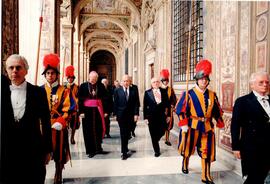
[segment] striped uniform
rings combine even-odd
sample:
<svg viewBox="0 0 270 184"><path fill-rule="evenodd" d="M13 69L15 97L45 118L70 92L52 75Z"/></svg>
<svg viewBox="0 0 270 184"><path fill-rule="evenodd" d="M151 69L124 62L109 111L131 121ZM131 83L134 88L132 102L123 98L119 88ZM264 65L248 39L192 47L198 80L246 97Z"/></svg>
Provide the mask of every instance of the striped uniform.
<svg viewBox="0 0 270 184"><path fill-rule="evenodd" d="M70 159L70 155L68 139L68 131L66 127L68 126L68 112L73 110L74 106L71 105L70 92L70 91L63 86L62 86L58 84L52 87L52 88L46 84L41 87L45 88L47 95L47 97L51 114L51 124L55 123L56 122L61 118L63 119L65 123L61 125L63 125L62 131L59 131L52 129L53 154L53 158L55 162L64 164L68 162Z"/></svg>
<svg viewBox="0 0 270 184"><path fill-rule="evenodd" d="M65 86L65 88L69 89L70 91L70 101L71 105L70 109L73 109L71 110L73 111L69 112L71 116L70 118L71 118L70 122L69 123L70 128L74 130L79 128L80 123L79 125L78 112L78 89L79 89L78 85L74 83L70 85L68 82Z"/></svg>
<svg viewBox="0 0 270 184"><path fill-rule="evenodd" d="M176 113L179 117L180 120L179 125L180 126L188 125L188 131L185 133L180 130L179 139L179 143L178 148L179 152L183 157L183 168L188 169L189 158L194 152L196 147L199 155L202 159L202 180L207 181L207 180L212 181L210 174L210 163L215 161L215 141L214 124L212 120L214 118L217 122L216 126L220 128L224 127L222 116L223 112L219 104L218 99L216 95L213 91L207 89L203 92L200 91L197 86L192 89L188 91L187 102L186 101L186 93L184 92L176 106Z"/></svg>
<svg viewBox="0 0 270 184"><path fill-rule="evenodd" d="M174 88L172 88L168 86L167 88L166 86L166 91L168 95L168 97L170 104L170 108L169 110L171 111L170 122L168 123L167 130L165 132L165 140L169 142L169 139L170 131L173 127L174 123L173 114L174 108L177 101L175 93L173 89Z"/></svg>

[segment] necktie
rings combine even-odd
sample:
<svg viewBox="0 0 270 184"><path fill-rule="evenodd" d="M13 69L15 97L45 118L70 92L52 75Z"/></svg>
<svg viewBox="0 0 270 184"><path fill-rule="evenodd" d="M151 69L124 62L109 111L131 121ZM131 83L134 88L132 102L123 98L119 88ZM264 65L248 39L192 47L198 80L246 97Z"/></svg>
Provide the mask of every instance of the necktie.
<svg viewBox="0 0 270 184"><path fill-rule="evenodd" d="M159 92L158 94L158 90L154 90L154 96L157 103L157 104L161 103L161 96Z"/></svg>
<svg viewBox="0 0 270 184"><path fill-rule="evenodd" d="M266 98L262 98L262 100L264 108L268 108L269 105Z"/></svg>
<svg viewBox="0 0 270 184"><path fill-rule="evenodd" d="M128 99L128 95L127 88L125 88L125 95L127 101Z"/></svg>

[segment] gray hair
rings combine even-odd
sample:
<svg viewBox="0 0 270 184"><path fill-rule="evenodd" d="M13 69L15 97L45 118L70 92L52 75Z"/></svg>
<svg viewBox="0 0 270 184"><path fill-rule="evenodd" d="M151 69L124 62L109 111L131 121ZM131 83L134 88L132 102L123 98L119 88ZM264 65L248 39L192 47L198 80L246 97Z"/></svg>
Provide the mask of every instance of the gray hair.
<svg viewBox="0 0 270 184"><path fill-rule="evenodd" d="M89 76L95 74L98 79L98 73L95 71L91 71L89 74Z"/></svg>
<svg viewBox="0 0 270 184"><path fill-rule="evenodd" d="M252 73L249 80L249 83L252 84L255 82L257 77L260 76L267 76L270 81L270 75L265 71L258 71L253 73Z"/></svg>
<svg viewBox="0 0 270 184"><path fill-rule="evenodd" d="M27 62L26 58L18 54L15 54L11 55L7 58L6 63L7 63L13 60L18 61L22 61L24 64L25 69L28 70L29 68L28 62Z"/></svg>

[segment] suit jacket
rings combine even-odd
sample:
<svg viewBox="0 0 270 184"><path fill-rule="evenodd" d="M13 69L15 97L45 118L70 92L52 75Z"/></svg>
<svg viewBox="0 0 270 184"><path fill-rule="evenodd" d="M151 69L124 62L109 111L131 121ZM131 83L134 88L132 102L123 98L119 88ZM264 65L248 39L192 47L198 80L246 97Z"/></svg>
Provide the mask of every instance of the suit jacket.
<svg viewBox="0 0 270 184"><path fill-rule="evenodd" d="M131 87L129 89L129 96L127 101L126 98L125 93L122 86L118 88L117 87L114 93L114 113L117 117L117 119L122 118L127 115L130 116L139 115L139 107L138 100L139 102L138 96L135 89Z"/></svg>
<svg viewBox="0 0 270 184"><path fill-rule="evenodd" d="M248 169L251 165L250 163L255 160L259 167L263 164L268 164L268 168L270 164L270 157L269 159L270 152L270 148L269 144L270 140L270 123L268 115L258 101L256 97L252 91L250 94L244 96L237 99L234 106L232 120L231 124L232 146L232 150L240 150L241 156L242 165L242 169L243 175L246 175ZM270 103L270 100L267 101Z"/></svg>
<svg viewBox="0 0 270 184"><path fill-rule="evenodd" d="M16 178L18 173L25 173L25 177L29 177L27 178L30 179L29 173L35 174L35 168L45 165L45 155L52 152L52 140L51 129L50 116L48 104L45 90L39 87L33 85L27 82L26 95L26 103L25 112L23 116L19 122L15 122L11 102L11 94L9 87L3 92L2 96L6 97L4 101L5 107L4 115L2 113L2 130L4 133L1 138L2 146L2 158L4 161L3 166L3 170L5 173L5 177L9 178L12 177Z"/></svg>
<svg viewBox="0 0 270 184"><path fill-rule="evenodd" d="M143 109L144 119L146 119L150 120L157 116L158 114L158 118L163 118L170 117L170 110L169 112L170 105L167 93L165 89L159 88L161 93L161 103L159 104L156 103L152 88L146 91L145 90L143 105L144 103Z"/></svg>

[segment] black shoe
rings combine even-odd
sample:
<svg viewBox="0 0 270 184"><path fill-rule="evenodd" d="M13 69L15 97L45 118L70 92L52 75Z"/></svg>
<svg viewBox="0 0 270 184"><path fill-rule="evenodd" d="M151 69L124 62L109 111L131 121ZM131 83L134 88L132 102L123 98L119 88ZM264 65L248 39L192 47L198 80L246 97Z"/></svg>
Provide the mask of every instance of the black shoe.
<svg viewBox="0 0 270 184"><path fill-rule="evenodd" d="M182 173L187 174L189 173L189 170L187 169L183 169L182 167Z"/></svg>
<svg viewBox="0 0 270 184"><path fill-rule="evenodd" d="M94 157L96 154L95 153L91 153L87 156L90 158Z"/></svg>
<svg viewBox="0 0 270 184"><path fill-rule="evenodd" d="M182 173L187 174L189 173L188 166L189 165L187 161L186 165L187 165L185 170L184 166L184 162L185 158L183 158L182 165ZM187 157L186 159L188 159Z"/></svg>
<svg viewBox="0 0 270 184"><path fill-rule="evenodd" d="M212 181L208 180L200 180L204 183L209 184L216 184Z"/></svg>
<svg viewBox="0 0 270 184"><path fill-rule="evenodd" d="M123 160L127 160L128 156L127 154L122 154L121 159Z"/></svg>
<svg viewBox="0 0 270 184"><path fill-rule="evenodd" d="M159 157L160 156L160 152L156 152L154 155L155 157Z"/></svg>
<svg viewBox="0 0 270 184"><path fill-rule="evenodd" d="M171 146L171 143L169 141L165 141L165 144L169 146Z"/></svg>
<svg viewBox="0 0 270 184"><path fill-rule="evenodd" d="M110 134L108 134L107 133L106 138L111 138Z"/></svg>

